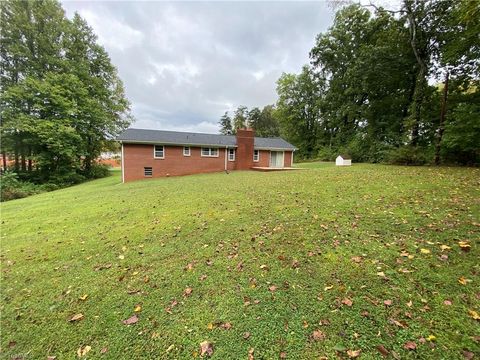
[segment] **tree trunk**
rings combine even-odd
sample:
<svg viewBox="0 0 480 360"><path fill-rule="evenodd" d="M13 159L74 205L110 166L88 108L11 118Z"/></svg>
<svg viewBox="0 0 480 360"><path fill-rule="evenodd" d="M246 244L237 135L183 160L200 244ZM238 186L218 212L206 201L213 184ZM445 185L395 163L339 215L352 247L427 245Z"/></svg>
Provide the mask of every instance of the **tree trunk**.
<svg viewBox="0 0 480 360"><path fill-rule="evenodd" d="M445 79L443 95L441 108L440 119L437 137L437 141L435 151L435 165L439 165L440 163L440 159L441 143L444 131L444 125L445 121L446 111L448 96L448 88L449 74L448 69L446 75Z"/></svg>
<svg viewBox="0 0 480 360"><path fill-rule="evenodd" d="M7 169L7 161L6 152L4 151L2 151L2 159L3 171L6 171Z"/></svg>
<svg viewBox="0 0 480 360"><path fill-rule="evenodd" d="M23 144L21 144L21 168L22 172L26 172L27 167L26 164L26 155L25 148Z"/></svg>
<svg viewBox="0 0 480 360"><path fill-rule="evenodd" d="M30 146L28 148L28 155L29 153L28 160L28 172L31 173L32 171L32 150Z"/></svg>
<svg viewBox="0 0 480 360"><path fill-rule="evenodd" d="M18 174L19 168L19 145L18 138L15 139L14 156L14 164L15 172L17 172Z"/></svg>

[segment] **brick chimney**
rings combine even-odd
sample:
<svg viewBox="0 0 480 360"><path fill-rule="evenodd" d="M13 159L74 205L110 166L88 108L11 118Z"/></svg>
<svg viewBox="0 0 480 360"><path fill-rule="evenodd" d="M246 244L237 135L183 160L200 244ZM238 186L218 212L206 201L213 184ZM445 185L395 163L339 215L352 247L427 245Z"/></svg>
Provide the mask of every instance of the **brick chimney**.
<svg viewBox="0 0 480 360"><path fill-rule="evenodd" d="M244 129L238 129L236 133L236 140L237 144L236 155L236 170L244 170L249 169L253 167L254 138L254 130L250 128Z"/></svg>

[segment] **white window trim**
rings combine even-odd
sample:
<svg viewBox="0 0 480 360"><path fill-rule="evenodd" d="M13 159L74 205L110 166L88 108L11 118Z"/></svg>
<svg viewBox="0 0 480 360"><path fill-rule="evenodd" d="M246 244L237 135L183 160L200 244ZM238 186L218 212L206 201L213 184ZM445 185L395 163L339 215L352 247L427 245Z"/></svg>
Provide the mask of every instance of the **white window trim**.
<svg viewBox="0 0 480 360"><path fill-rule="evenodd" d="M227 150L228 160L228 161L232 161L231 162L235 161L236 153L236 152L234 148L230 148ZM230 158L230 151L233 150L233 159Z"/></svg>
<svg viewBox="0 0 480 360"><path fill-rule="evenodd" d="M201 157L219 157L219 150L218 148L206 147L202 147L201 150ZM203 149L209 149L209 155L204 155L203 153ZM211 155L212 151L210 150L215 149L217 150L216 155Z"/></svg>
<svg viewBox="0 0 480 360"><path fill-rule="evenodd" d="M165 147L164 145L154 145L153 147L153 151L154 159L164 159L165 157ZM156 154L156 147L160 147L161 146L163 149L163 156L161 157L157 157Z"/></svg>
<svg viewBox="0 0 480 360"><path fill-rule="evenodd" d="M253 157L253 161L255 162L259 162L260 160L260 150L254 150ZM259 152L258 153L258 156L256 161L255 159L255 151Z"/></svg>
<svg viewBox="0 0 480 360"><path fill-rule="evenodd" d="M190 155L191 157L191 147L189 146L184 146L183 149L183 156L189 157ZM188 153L186 153L186 149L188 149Z"/></svg>

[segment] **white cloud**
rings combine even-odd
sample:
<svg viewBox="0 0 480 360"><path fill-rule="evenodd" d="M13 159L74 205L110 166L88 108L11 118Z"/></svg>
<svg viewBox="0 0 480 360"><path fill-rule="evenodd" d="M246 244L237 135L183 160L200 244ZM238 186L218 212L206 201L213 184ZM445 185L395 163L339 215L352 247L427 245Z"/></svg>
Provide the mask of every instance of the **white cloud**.
<svg viewBox="0 0 480 360"><path fill-rule="evenodd" d="M283 72L298 72L304 64L309 62L308 53L314 44L316 35L331 25L333 12L325 2L128 2L65 1L63 5L70 18L76 10L83 16L99 37L99 42L105 47L124 82L127 96L132 104L132 111L137 120L134 127L209 132L218 132L218 121L225 111L232 111L239 105L250 107L272 104L276 101L276 81Z"/></svg>
<svg viewBox="0 0 480 360"><path fill-rule="evenodd" d="M98 36L100 43L108 49L115 49L120 51L124 51L134 46L141 45L144 35L141 31L134 29L118 19L112 17L104 16L87 9L80 9L79 13L89 24L95 31Z"/></svg>

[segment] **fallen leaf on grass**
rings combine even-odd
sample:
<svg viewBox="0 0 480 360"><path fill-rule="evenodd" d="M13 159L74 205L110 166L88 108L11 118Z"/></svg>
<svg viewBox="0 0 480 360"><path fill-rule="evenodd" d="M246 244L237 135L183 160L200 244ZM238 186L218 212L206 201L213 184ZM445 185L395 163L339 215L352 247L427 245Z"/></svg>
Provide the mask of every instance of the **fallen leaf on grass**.
<svg viewBox="0 0 480 360"><path fill-rule="evenodd" d="M356 263L360 263L362 261L362 257L360 256L355 256L351 258L352 261Z"/></svg>
<svg viewBox="0 0 480 360"><path fill-rule="evenodd" d="M450 306L452 305L452 302L449 300L445 300L443 303L445 304L443 305Z"/></svg>
<svg viewBox="0 0 480 360"><path fill-rule="evenodd" d="M109 348L105 347L101 349L100 353L103 354L107 352L109 350L107 349Z"/></svg>
<svg viewBox="0 0 480 360"><path fill-rule="evenodd" d="M47 356L47 360L55 360L58 358L55 356Z"/></svg>
<svg viewBox="0 0 480 360"><path fill-rule="evenodd" d="M254 348L250 348L248 352L248 360L254 360Z"/></svg>
<svg viewBox="0 0 480 360"><path fill-rule="evenodd" d="M413 303L411 300L407 303L405 304L409 307L412 307Z"/></svg>
<svg viewBox="0 0 480 360"><path fill-rule="evenodd" d="M320 341L325 339L325 335L322 331L318 330L314 330L312 334L312 339L316 341Z"/></svg>
<svg viewBox="0 0 480 360"><path fill-rule="evenodd" d="M423 248L421 248L420 251L422 254L430 254L431 252L430 250Z"/></svg>
<svg viewBox="0 0 480 360"><path fill-rule="evenodd" d="M392 323L399 327L404 328L404 329L408 327L407 325L403 323L392 318L388 320L390 320L391 324Z"/></svg>
<svg viewBox="0 0 480 360"><path fill-rule="evenodd" d="M385 277L385 273L383 272L377 272L377 276L384 277Z"/></svg>
<svg viewBox="0 0 480 360"><path fill-rule="evenodd" d="M470 360L474 358L474 353L466 350L464 350L463 353L463 355L466 360Z"/></svg>
<svg viewBox="0 0 480 360"><path fill-rule="evenodd" d="M417 347L416 343L411 341L409 341L404 344L404 348L408 350L415 350Z"/></svg>
<svg viewBox="0 0 480 360"><path fill-rule="evenodd" d="M267 289L272 292L275 292L277 289L278 288L274 285L271 286Z"/></svg>
<svg viewBox="0 0 480 360"><path fill-rule="evenodd" d="M138 315L134 315L129 318L125 320L123 320L123 324L128 325L134 324L138 322L139 318L136 316Z"/></svg>
<svg viewBox="0 0 480 360"><path fill-rule="evenodd" d="M225 330L230 330L232 328L232 324L228 322L221 324L219 327Z"/></svg>
<svg viewBox="0 0 480 360"><path fill-rule="evenodd" d="M442 251L451 250L451 247L450 247L446 245L441 245L440 247Z"/></svg>
<svg viewBox="0 0 480 360"><path fill-rule="evenodd" d="M199 279L200 281L204 281L207 277L207 275L201 275Z"/></svg>
<svg viewBox="0 0 480 360"><path fill-rule="evenodd" d="M459 243L458 243L461 249L462 250L467 252L469 251L471 247L469 243L465 241L459 241Z"/></svg>
<svg viewBox="0 0 480 360"><path fill-rule="evenodd" d="M426 339L426 340L432 342L430 341L434 341L436 340L436 336L432 335L429 335Z"/></svg>
<svg viewBox="0 0 480 360"><path fill-rule="evenodd" d="M118 257L118 259L122 260L126 258L125 257L123 254L120 254Z"/></svg>
<svg viewBox="0 0 480 360"><path fill-rule="evenodd" d="M134 312L141 312L142 310L142 309L141 305L136 305L134 309Z"/></svg>
<svg viewBox="0 0 480 360"><path fill-rule="evenodd" d="M213 330L214 326L214 324L212 323L208 323L207 328L209 330Z"/></svg>
<svg viewBox="0 0 480 360"><path fill-rule="evenodd" d="M8 343L8 347L10 348L14 348L16 346L16 342L15 341L11 341Z"/></svg>
<svg viewBox="0 0 480 360"><path fill-rule="evenodd" d="M249 338L251 336L250 332L245 332L243 335L243 337L245 340Z"/></svg>
<svg viewBox="0 0 480 360"><path fill-rule="evenodd" d="M392 305L392 300L388 299L389 300L385 300L383 303L385 304L383 305L390 306Z"/></svg>
<svg viewBox="0 0 480 360"><path fill-rule="evenodd" d="M193 289L189 287L187 287L184 291L183 296L187 297L191 295L193 291Z"/></svg>
<svg viewBox="0 0 480 360"><path fill-rule="evenodd" d="M77 351L77 353L78 357L82 357L86 355L91 349L91 346L87 345L85 346L81 346Z"/></svg>
<svg viewBox="0 0 480 360"><path fill-rule="evenodd" d="M332 289L333 287L333 285L329 285L329 286L324 287L324 291L327 291Z"/></svg>
<svg viewBox="0 0 480 360"><path fill-rule="evenodd" d="M83 301L85 301L87 299L88 295L86 294L83 295L78 298Z"/></svg>
<svg viewBox="0 0 480 360"><path fill-rule="evenodd" d="M84 315L80 313L76 314L75 314L70 317L68 321L71 322L79 321L83 319L84 317Z"/></svg>
<svg viewBox="0 0 480 360"><path fill-rule="evenodd" d="M352 300L348 299L350 298L346 298L342 300L342 304L347 305L345 306L351 307L353 303Z"/></svg>
<svg viewBox="0 0 480 360"><path fill-rule="evenodd" d="M377 348L377 349L382 355L386 357L387 356L389 355L389 351L382 345L378 345Z"/></svg>
<svg viewBox="0 0 480 360"><path fill-rule="evenodd" d="M473 310L469 310L469 316L475 320L480 320L480 316L477 312Z"/></svg>
<svg viewBox="0 0 480 360"><path fill-rule="evenodd" d="M347 350L347 355L351 358L356 358L360 355L361 351L362 350Z"/></svg>
<svg viewBox="0 0 480 360"><path fill-rule="evenodd" d="M467 285L467 283L473 281L469 279L464 278L466 277L461 276L458 280L459 283L463 285Z"/></svg>
<svg viewBox="0 0 480 360"><path fill-rule="evenodd" d="M200 356L208 356L208 357L212 356L214 350L213 349L213 344L207 341L203 341L200 345Z"/></svg>

